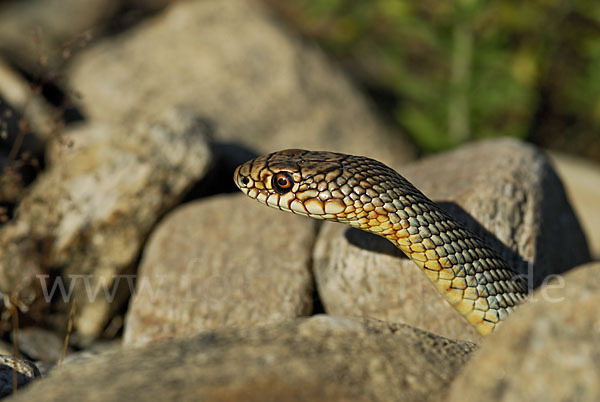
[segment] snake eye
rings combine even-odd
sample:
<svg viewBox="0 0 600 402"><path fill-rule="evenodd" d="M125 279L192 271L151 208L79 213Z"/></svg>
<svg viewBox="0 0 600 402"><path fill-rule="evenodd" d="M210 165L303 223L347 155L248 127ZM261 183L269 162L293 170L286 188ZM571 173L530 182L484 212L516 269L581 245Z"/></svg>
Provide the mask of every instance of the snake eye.
<svg viewBox="0 0 600 402"><path fill-rule="evenodd" d="M272 186L275 191L280 194L284 194L288 192L292 189L294 182L292 178L288 173L284 172L280 172L273 176L272 181Z"/></svg>

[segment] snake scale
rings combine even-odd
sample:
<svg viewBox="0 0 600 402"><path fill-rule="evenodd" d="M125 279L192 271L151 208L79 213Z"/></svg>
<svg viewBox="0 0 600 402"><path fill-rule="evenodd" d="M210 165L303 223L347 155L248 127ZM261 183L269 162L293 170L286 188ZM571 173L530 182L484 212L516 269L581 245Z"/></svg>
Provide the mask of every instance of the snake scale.
<svg viewBox="0 0 600 402"><path fill-rule="evenodd" d="M328 152L291 149L264 155L238 166L234 174L235 184L248 196L277 209L315 218L339 222L382 236L391 241L421 269L450 304L482 335L490 334L527 296L528 288L525 278L517 274L484 242L451 217L397 172L378 161L365 157Z"/></svg>

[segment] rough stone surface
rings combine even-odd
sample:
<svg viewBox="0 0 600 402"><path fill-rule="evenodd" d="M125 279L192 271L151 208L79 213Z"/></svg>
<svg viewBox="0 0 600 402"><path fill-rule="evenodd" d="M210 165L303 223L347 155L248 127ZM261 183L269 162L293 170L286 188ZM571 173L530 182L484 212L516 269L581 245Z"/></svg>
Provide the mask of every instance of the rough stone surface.
<svg viewBox="0 0 600 402"><path fill-rule="evenodd" d="M418 188L473 231L485 239L506 260L521 273L531 272L531 285L538 286L548 274L559 273L590 259L582 231L565 196L562 185L545 157L530 146L511 140L493 140L470 145L453 152L429 158L398 170ZM326 312L333 315L369 316L392 322L403 322L447 337L476 341L481 338L475 331L438 293L421 271L408 258L398 258L401 254L386 240L339 224L329 223L322 227L314 250L314 269L318 287Z"/></svg>
<svg viewBox="0 0 600 402"><path fill-rule="evenodd" d="M30 0L26 1L12 1L0 3L0 52L13 63L34 74L38 74L42 66L52 71L62 64L69 53L79 50L81 42L77 38L86 33L91 36L117 9L119 5L119 0L88 0L84 2L79 0Z"/></svg>
<svg viewBox="0 0 600 402"><path fill-rule="evenodd" d="M61 359L64 347L64 335L61 336L55 332L41 328L31 327L18 330L18 345L20 351L33 360L38 361L42 361L48 363L56 363Z"/></svg>
<svg viewBox="0 0 600 402"><path fill-rule="evenodd" d="M449 402L481 401L484 394L486 401L529 401L533 402L586 401L600 401L600 297L600 263L594 262L577 268L543 286L534 293L531 301L525 303L504 326L489 338L453 384Z"/></svg>
<svg viewBox="0 0 600 402"><path fill-rule="evenodd" d="M312 310L313 279L310 269L311 251L316 233L315 222L308 219L299 219L290 214L273 214L271 210L248 200L240 194L215 196L184 205L168 215L153 233L143 255L136 286L136 294L129 306L123 343L139 345L165 337L193 334L205 329L232 326L240 327L282 321L309 314Z"/></svg>
<svg viewBox="0 0 600 402"><path fill-rule="evenodd" d="M20 203L14 219L0 229L0 290L6 294L19 290L23 299L28 300L34 290L42 287L37 299L47 303L52 288L56 283L35 275L45 275L48 268L59 267L66 293L74 280L73 296L77 301L76 327L83 338L97 336L108 317L109 312L118 307L118 293L113 286L117 275L123 274L137 259L141 245L151 228L164 211L178 201L188 188L204 174L210 161L210 152L207 142L207 127L190 112L178 108L166 110L151 123L139 124L126 128L119 128L106 124L89 125L65 135L50 153L49 160L52 167L38 179ZM67 303L73 299L66 295Z"/></svg>
<svg viewBox="0 0 600 402"><path fill-rule="evenodd" d="M415 149L397 133L392 132L374 113L362 94L348 82L343 73L329 64L319 50L304 43L281 25L257 2L242 0L207 0L175 3L161 14L118 36L91 46L75 58L68 74L70 87L80 95L83 113L91 118L105 121L140 120L171 104L183 104L208 117L216 128L217 140L245 145L260 153L286 148L324 149L372 155L388 163L401 163L413 158Z"/></svg>
<svg viewBox="0 0 600 402"><path fill-rule="evenodd" d="M61 369L15 397L14 401L34 400L39 401L75 401L85 394L88 401L145 401L149 400L210 401L334 401L441 401L447 392L449 384L474 348L473 344L453 341L403 325L393 325L374 321L317 316L276 325L214 330L194 337L161 342L100 357L95 361Z"/></svg>
<svg viewBox="0 0 600 402"><path fill-rule="evenodd" d="M16 369L17 375L17 391L22 387L28 384L36 378L41 376L40 372L33 363L25 359L4 355L0 355L0 398L12 395L14 391L14 374Z"/></svg>
<svg viewBox="0 0 600 402"><path fill-rule="evenodd" d="M43 377L47 377L51 373L67 366L73 365L77 365L97 359L100 355L113 353L121 351L122 344L120 339L116 340L108 341L105 340L97 341L89 345L87 345L85 349L73 352L74 351L69 350L62 360L54 363L47 363L39 360L35 362L35 364L41 373Z"/></svg>
<svg viewBox="0 0 600 402"><path fill-rule="evenodd" d="M551 153L550 155L555 165L559 175L564 183L570 201L573 205L574 209L580 220L589 242L590 250L594 259L600 260L600 165L591 161L559 153Z"/></svg>

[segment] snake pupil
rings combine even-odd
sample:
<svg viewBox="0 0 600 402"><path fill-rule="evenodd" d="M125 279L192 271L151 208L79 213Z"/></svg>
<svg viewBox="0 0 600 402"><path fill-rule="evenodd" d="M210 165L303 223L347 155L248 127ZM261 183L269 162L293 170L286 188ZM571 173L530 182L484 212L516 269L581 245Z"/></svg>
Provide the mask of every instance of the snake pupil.
<svg viewBox="0 0 600 402"><path fill-rule="evenodd" d="M280 172L273 177L272 184L273 189L278 193L283 194L289 192L291 189L293 184L293 180L288 173Z"/></svg>

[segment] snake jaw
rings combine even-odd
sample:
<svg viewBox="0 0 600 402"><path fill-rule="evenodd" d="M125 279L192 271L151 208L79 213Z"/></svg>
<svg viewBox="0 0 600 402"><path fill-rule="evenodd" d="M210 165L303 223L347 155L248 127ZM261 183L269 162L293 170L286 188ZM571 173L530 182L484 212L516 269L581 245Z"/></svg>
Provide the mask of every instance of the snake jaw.
<svg viewBox="0 0 600 402"><path fill-rule="evenodd" d="M327 181L333 180L342 173L341 162L346 156L341 154L326 152L317 153L298 149L290 149L262 156L241 165L235 170L234 181L241 191L260 202L280 210L319 219L339 220L352 219L352 215L345 215L355 209L350 203L343 202L346 195L339 190L331 188L327 185ZM286 187L280 188L278 178L282 179ZM313 174L305 174L305 172L317 169L318 173Z"/></svg>
<svg viewBox="0 0 600 402"><path fill-rule="evenodd" d="M256 171L257 166L263 165L254 160L240 166L234 171L234 181L240 190L248 196L266 205L280 210L318 219L334 219L343 217L338 215L344 213L347 207L342 200L332 197L328 190L319 191L306 185L306 181L310 182L312 178L303 179L299 173L294 171L287 166L262 166L261 171ZM283 191L274 187L274 178L283 173L292 181L289 190ZM260 178L256 181L252 176Z"/></svg>

